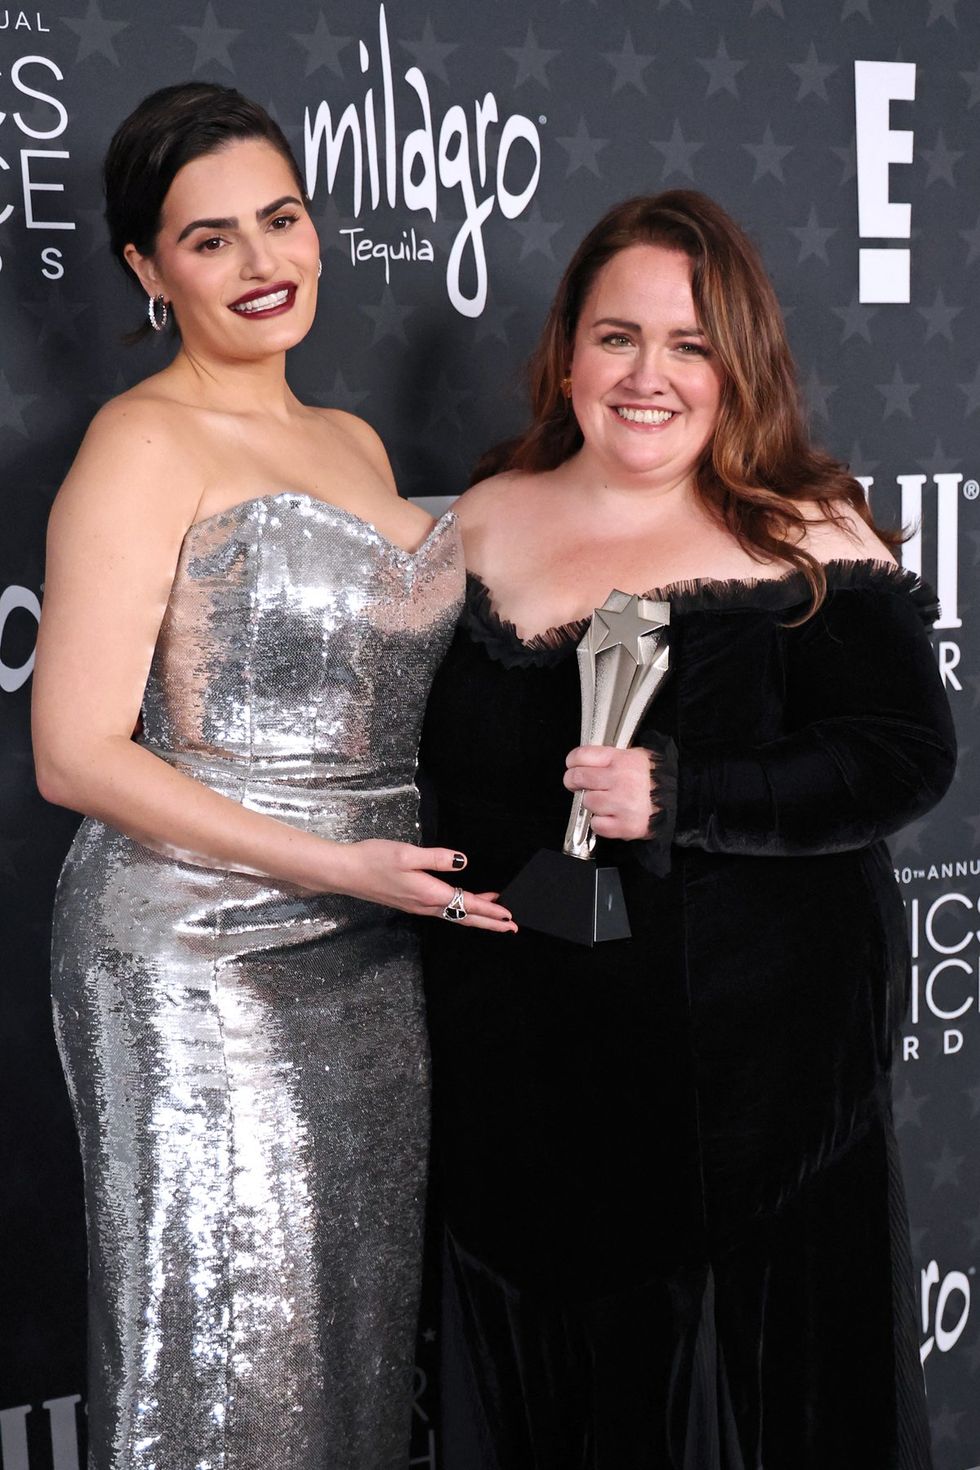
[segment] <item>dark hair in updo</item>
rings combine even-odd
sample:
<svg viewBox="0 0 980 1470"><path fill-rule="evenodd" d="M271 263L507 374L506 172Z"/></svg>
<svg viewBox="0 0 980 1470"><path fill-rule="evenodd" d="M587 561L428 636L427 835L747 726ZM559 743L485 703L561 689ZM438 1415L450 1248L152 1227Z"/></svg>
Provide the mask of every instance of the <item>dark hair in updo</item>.
<svg viewBox="0 0 980 1470"><path fill-rule="evenodd" d="M163 203L177 172L188 163L241 140L258 139L269 143L287 162L302 198L306 198L305 182L283 131L263 108L233 88L205 82L189 82L162 88L147 96L118 128L110 144L103 166L105 213L112 252L131 280L139 282L122 254L129 243L143 255L153 255L160 227ZM135 341L151 332L148 322L126 340Z"/></svg>

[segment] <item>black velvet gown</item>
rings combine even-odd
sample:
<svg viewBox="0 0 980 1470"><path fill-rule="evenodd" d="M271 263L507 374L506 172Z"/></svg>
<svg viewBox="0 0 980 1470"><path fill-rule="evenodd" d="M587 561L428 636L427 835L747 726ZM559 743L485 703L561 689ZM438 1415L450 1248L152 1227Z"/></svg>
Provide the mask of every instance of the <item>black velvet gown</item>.
<svg viewBox="0 0 980 1470"><path fill-rule="evenodd" d="M919 1470L930 1466L904 1201L890 1114L890 1059L907 998L908 958L904 912L883 838L934 805L950 782L956 757L952 724L926 630L935 599L911 574L870 562L832 564L824 607L797 627L809 595L799 574L757 583L698 582L648 594L672 602L672 669L637 739L658 752L664 812L650 841L599 844L621 868L634 937L588 950L530 932L501 936L427 925L427 984L435 1083L435 1184L483 1448L456 1454L451 1426L443 1460L446 1470ZM432 691L422 750L437 807L435 840L467 851L469 889L500 889L540 846L560 849L571 799L561 784L566 753L579 741L578 624L525 644L495 616L487 589L472 578L467 609ZM447 1369L449 1425L457 1424L458 1361Z"/></svg>

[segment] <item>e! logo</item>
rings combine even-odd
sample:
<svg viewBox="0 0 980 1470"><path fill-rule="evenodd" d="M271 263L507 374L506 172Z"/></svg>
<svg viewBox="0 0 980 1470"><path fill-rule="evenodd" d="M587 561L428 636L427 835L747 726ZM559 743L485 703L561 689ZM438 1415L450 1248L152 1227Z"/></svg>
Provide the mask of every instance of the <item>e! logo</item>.
<svg viewBox="0 0 980 1470"><path fill-rule="evenodd" d="M859 235L876 239L910 239L911 229L911 205L889 200L889 165L895 163L910 164L913 157L913 131L891 129L889 113L891 100L912 101L915 97L916 68L915 63L855 61L856 168L857 172ZM862 246L859 252L859 300L863 303L908 303L910 299L910 249Z"/></svg>

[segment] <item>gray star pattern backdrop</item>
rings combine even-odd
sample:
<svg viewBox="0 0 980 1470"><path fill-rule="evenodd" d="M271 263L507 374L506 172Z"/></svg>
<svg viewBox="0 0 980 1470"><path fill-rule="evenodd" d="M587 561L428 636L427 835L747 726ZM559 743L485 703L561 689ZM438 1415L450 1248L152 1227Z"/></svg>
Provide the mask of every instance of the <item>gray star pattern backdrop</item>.
<svg viewBox="0 0 980 1470"><path fill-rule="evenodd" d="M938 1470L975 1470L980 1460L980 1309L974 1297L980 1246L980 1164L973 1142L980 1113L980 797L972 724L980 695L980 628L974 569L980 559L980 11L975 0L505 0L465 7L446 0L277 0L169 0L165 7L139 0L32 0L31 9L0 8L0 783L2 1182L0 1453L4 1470L75 1470L84 1454L83 1235L78 1154L49 1025L46 960L51 892L75 819L41 801L33 784L28 725L31 663L44 575L43 532L50 502L94 408L163 361L161 343L123 350L118 339L143 313L107 255L97 169L113 127L149 89L192 77L232 83L271 108L306 168L323 249L322 297L315 329L293 357L292 381L302 397L362 413L384 436L403 494L434 498L459 492L478 453L522 423L521 371L560 271L583 232L612 201L666 186L696 186L716 196L759 240L785 307L815 434L865 481L879 516L917 524L904 559L940 588L945 612L934 638L964 745L957 783L939 810L896 837L893 856L908 909L916 972L895 1089L921 1290L921 1336ZM431 1429L439 1332L431 1302L422 1325L413 1465L436 1467L441 1453ZM890 251L909 288L896 301L861 275L860 251ZM891 94L856 144L856 61ZM436 146L428 165L419 143L425 98ZM858 217L859 186L887 206ZM910 230L895 222L887 203L910 204ZM408 184L400 173L404 155L417 157Z"/></svg>

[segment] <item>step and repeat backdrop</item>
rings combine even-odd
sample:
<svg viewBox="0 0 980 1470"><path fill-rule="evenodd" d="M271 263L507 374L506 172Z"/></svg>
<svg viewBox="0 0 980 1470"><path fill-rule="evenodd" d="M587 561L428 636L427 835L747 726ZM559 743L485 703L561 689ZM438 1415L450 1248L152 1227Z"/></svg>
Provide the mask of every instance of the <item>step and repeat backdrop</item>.
<svg viewBox="0 0 980 1470"><path fill-rule="evenodd" d="M521 371L562 268L583 233L614 200L668 186L695 186L717 197L759 241L784 305L815 435L860 477L880 518L912 528L902 557L939 590L943 611L933 642L962 735L962 766L945 804L893 841L894 865L906 903L915 971L894 1096L910 1196L924 1360L938 1470L975 1470L980 1463L980 1300L980 1156L973 1144L980 1117L980 785L973 729L980 695L980 442L980 12L974 0L508 0L481 7L440 0L167 0L42 0L41 8L0 8L0 806L0 1087L0 1459L4 1470L75 1470L84 1460L84 1233L78 1153L48 1019L47 940L52 891L75 819L41 801L33 782L28 723L33 650L44 587L44 528L49 505L91 415L104 400L163 363L165 345L120 346L145 309L108 256L100 200L99 163L113 128L148 90L192 77L232 83L271 109L293 144L307 180L325 263L317 325L291 362L299 396L363 414L385 438L403 494L424 498L457 494L478 454L522 422ZM433 1423L439 1328L431 1301L421 1331L413 1465L439 1466Z"/></svg>

